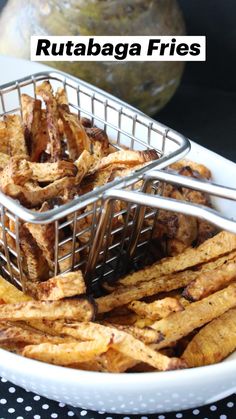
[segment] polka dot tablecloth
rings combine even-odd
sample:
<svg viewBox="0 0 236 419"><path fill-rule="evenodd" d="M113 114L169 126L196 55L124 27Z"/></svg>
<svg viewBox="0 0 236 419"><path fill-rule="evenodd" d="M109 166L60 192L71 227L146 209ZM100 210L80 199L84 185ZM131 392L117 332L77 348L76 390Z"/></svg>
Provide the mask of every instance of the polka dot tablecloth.
<svg viewBox="0 0 236 419"><path fill-rule="evenodd" d="M49 400L40 396L24 390L14 385L2 378L0 381L0 419L51 419L56 418L61 419L70 417L83 419L194 419L236 419L236 394L214 404L191 410L187 410L182 412L155 414L146 416L132 415L131 416L107 414L103 412L96 412L79 409L64 404Z"/></svg>

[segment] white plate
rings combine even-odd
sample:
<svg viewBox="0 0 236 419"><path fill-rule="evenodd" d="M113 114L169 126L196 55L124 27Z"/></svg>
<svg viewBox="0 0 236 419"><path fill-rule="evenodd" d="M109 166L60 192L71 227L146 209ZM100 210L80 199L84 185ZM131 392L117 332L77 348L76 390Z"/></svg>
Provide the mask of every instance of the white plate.
<svg viewBox="0 0 236 419"><path fill-rule="evenodd" d="M236 391L236 354L232 355L223 363L211 366L177 371L134 374L113 374L82 371L59 367L24 358L0 349L0 375L15 384L49 398L86 409L116 413L139 414L175 411L191 408L215 401ZM192 149L188 157L196 161L207 165L212 171L215 181L224 185L234 187L236 174L236 165L231 162L192 142ZM19 78L46 68L46 66L6 57L0 57L1 74L0 79L0 84ZM223 212L233 217L236 211L236 204L229 201L216 200L217 207Z"/></svg>

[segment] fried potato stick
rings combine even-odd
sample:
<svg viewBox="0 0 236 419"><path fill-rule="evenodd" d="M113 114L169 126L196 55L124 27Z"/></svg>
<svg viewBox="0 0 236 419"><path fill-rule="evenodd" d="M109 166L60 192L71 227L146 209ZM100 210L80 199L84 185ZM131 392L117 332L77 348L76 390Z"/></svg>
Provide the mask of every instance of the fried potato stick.
<svg viewBox="0 0 236 419"><path fill-rule="evenodd" d="M186 288L183 293L184 297L192 301L196 301L206 297L216 291L225 287L236 278L236 258L233 261L223 265L223 266L218 269L212 271L204 272L194 281L189 284Z"/></svg>
<svg viewBox="0 0 236 419"><path fill-rule="evenodd" d="M44 319L50 320L63 319L87 321L93 320L95 315L95 306L91 299L85 298L72 298L68 300L52 301L30 301L18 303L0 305L0 316L1 320L17 321L20 320L22 321Z"/></svg>
<svg viewBox="0 0 236 419"><path fill-rule="evenodd" d="M162 340L158 345L158 348L162 348L179 339L187 335L195 329L203 326L207 323L218 317L230 309L236 306L236 284L230 284L228 287L213 294L200 301L193 303L186 307L184 311L176 313L174 313L167 318L154 322L151 327L159 332Z"/></svg>
<svg viewBox="0 0 236 419"><path fill-rule="evenodd" d="M118 282L121 285L129 285L137 283L139 281L149 281L162 275L165 275L180 271L201 264L205 263L236 249L236 235L225 231L222 231L202 244L197 248L188 248L182 253L174 257L166 258L142 270L126 276Z"/></svg>
<svg viewBox="0 0 236 419"><path fill-rule="evenodd" d="M188 345L183 354L182 357L187 363L189 367L195 367L213 364L222 361L236 349L236 310L235 308L228 311L205 326L195 335Z"/></svg>

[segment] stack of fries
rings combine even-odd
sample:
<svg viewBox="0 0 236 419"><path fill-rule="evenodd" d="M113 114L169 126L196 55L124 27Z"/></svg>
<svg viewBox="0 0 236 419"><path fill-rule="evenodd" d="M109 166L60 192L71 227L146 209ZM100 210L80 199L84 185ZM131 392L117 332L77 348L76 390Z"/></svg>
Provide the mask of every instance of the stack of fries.
<svg viewBox="0 0 236 419"><path fill-rule="evenodd" d="M22 255L24 276L22 283L25 294L0 277L0 347L30 358L67 367L103 372L158 371L191 367L219 362L236 349L236 236L223 231L217 234L217 230L208 223L190 216L159 210L152 231L152 250L156 261L158 253L155 248L160 247L165 258L143 269L130 274L116 282L103 284L105 295L95 298L88 294L82 271L62 273L71 269L71 259L62 258L72 251L62 230L60 238L65 243L59 249L59 271L61 275L52 277L55 260L55 229L53 224L40 225L20 222L20 250ZM50 82L44 82L36 88L37 97L41 97L43 101L23 94L21 98L23 120L19 115L6 115L0 123L0 188L5 194L19 200L21 204L36 211L43 212L103 185L118 177L123 177L158 157L156 150L133 151L125 149L118 150L110 144L106 133L101 129L91 125L91 121L71 112L65 90L59 88L54 96ZM159 183L158 190L162 195L209 206L209 197L203 193ZM211 175L207 167L188 161L179 161L170 167L182 175L210 179ZM76 237L75 249L89 242L91 233L85 229L93 222L87 206L76 220L76 232L86 231ZM5 213L0 234L0 242L7 242L8 247L16 251L16 244L11 233L15 233L15 221ZM115 201L116 212L122 214L112 220L115 226L126 221L122 201ZM147 227L154 221L146 217L144 221ZM70 258L80 256L78 252Z"/></svg>
<svg viewBox="0 0 236 419"><path fill-rule="evenodd" d="M222 360L236 349L236 235L223 231L195 248L189 248L177 256L166 258L144 269L126 276L113 285L104 284L108 294L95 299L91 296L86 295L86 287L82 273L78 271L51 278L43 282L35 282L30 292L34 297L26 295L0 277L0 347L36 360L79 369L106 372L124 372L163 371L212 364Z"/></svg>

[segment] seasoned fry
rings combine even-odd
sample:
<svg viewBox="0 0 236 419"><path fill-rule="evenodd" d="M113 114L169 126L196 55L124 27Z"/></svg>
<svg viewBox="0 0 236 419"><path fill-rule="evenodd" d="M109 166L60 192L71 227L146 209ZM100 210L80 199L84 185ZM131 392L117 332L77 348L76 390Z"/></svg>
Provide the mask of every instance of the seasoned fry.
<svg viewBox="0 0 236 419"><path fill-rule="evenodd" d="M6 167L10 160L10 156L8 154L0 152L0 170L2 170Z"/></svg>
<svg viewBox="0 0 236 419"><path fill-rule="evenodd" d="M230 252L236 249L236 235L225 231L223 231L205 242L197 248L188 248L182 253L172 258L166 258L142 270L127 276L119 281L118 283L122 285L131 285L141 281L149 281L162 275L165 275L180 271L212 260L213 259Z"/></svg>
<svg viewBox="0 0 236 419"><path fill-rule="evenodd" d="M133 301L130 305L129 303L129 308L142 317L148 316L147 317L152 320L156 320L167 317L172 313L174 312L183 311L183 307L179 301L177 299L169 297L165 297L167 298L157 300L151 303L147 303L138 301Z"/></svg>
<svg viewBox="0 0 236 419"><path fill-rule="evenodd" d="M16 323L16 324L8 322L0 322L0 345L2 348L2 344L6 344L15 343L19 342L27 344L39 344L45 342L50 342L56 344L64 343L67 342L76 341L75 339L48 335L50 334L43 333L23 323Z"/></svg>
<svg viewBox="0 0 236 419"><path fill-rule="evenodd" d="M95 313L95 306L91 299L85 298L72 298L68 300L52 301L30 301L10 304L0 305L0 316L1 320L5 320L16 321L21 320L25 321L30 320L46 319L51 320L61 319L76 320L88 321L93 320Z"/></svg>
<svg viewBox="0 0 236 419"><path fill-rule="evenodd" d="M151 326L149 329L148 327L140 328L136 326L130 325L123 325L117 324L109 325L109 323L102 323L108 326L112 326L119 330L126 332L134 337L139 340L140 340L146 344L154 344L159 343L161 339L160 335L158 331L152 329Z"/></svg>
<svg viewBox="0 0 236 419"><path fill-rule="evenodd" d="M67 297L77 296L86 293L86 287L81 270L75 272L65 273L60 276L56 276L45 281L40 283L32 284L28 287L32 294L35 299L43 301L51 301L60 300Z"/></svg>
<svg viewBox="0 0 236 419"><path fill-rule="evenodd" d="M80 122L77 115L70 113L67 105L59 105L58 108L59 114L63 122L65 134L66 134L68 147L69 155L71 159L76 160L84 150L90 151L90 142L85 130L83 126Z"/></svg>
<svg viewBox="0 0 236 419"><path fill-rule="evenodd" d="M26 94L22 94L21 97L22 111L23 123L25 128L24 133L28 150L30 155L30 160L34 162L39 160L43 152L46 151L49 140L47 128L47 122L45 110L41 110L41 101L37 99L31 97Z"/></svg>
<svg viewBox="0 0 236 419"><path fill-rule="evenodd" d="M236 349L236 309L234 308L225 313L211 322L199 331L193 338L188 345L181 358L185 360L189 367L195 367L217 363L224 359Z"/></svg>
<svg viewBox="0 0 236 419"><path fill-rule="evenodd" d="M32 170L32 174L31 179L32 180L40 182L52 182L54 181L62 178L68 176L68 177L77 175L77 169L75 164L71 162L70 162L62 160L52 163L33 163L29 162L28 164L30 169Z"/></svg>
<svg viewBox="0 0 236 419"><path fill-rule="evenodd" d="M109 327L94 323L72 323L65 326L57 322L51 326L60 333L74 337L77 339L86 340L91 340L109 337L113 336L113 342L111 345L112 348L137 361L144 362L159 370L165 370L183 368L187 366L177 358L169 358L157 352L129 334L113 327Z"/></svg>
<svg viewBox="0 0 236 419"><path fill-rule="evenodd" d="M174 170L178 171L182 169L182 168L189 167L194 171L197 171L201 176L203 178L207 179L211 179L211 173L209 169L205 166L201 164L194 162L190 160L186 160L182 159L184 160L180 160L172 164L171 165L170 167Z"/></svg>
<svg viewBox="0 0 236 419"><path fill-rule="evenodd" d="M50 268L51 269L55 268L54 267L54 254L55 232L55 227L53 223L49 224L40 224L26 223L25 222L24 227L28 229L29 233L30 233L40 249ZM44 210L49 210L49 206L44 206Z"/></svg>
<svg viewBox="0 0 236 419"><path fill-rule="evenodd" d="M207 272L203 272L197 279L189 284L184 291L183 296L192 301L196 301L206 297L211 294L226 286L236 278L236 258L232 261L215 270Z"/></svg>
<svg viewBox="0 0 236 419"><path fill-rule="evenodd" d="M35 281L44 280L49 276L49 267L47 262L43 255L43 253L26 227L23 225L20 229L20 246L22 251L23 261L23 269L29 280L35 282Z"/></svg>
<svg viewBox="0 0 236 419"><path fill-rule="evenodd" d="M27 148L24 136L23 127L21 121L21 119L19 115L7 115L4 119L4 120L6 124L6 128L8 133L9 144L8 142L9 150L9 154L12 156L20 156L23 158L27 158L29 157Z"/></svg>
<svg viewBox="0 0 236 419"><path fill-rule="evenodd" d="M134 166L142 163L146 163L150 161L155 160L159 158L158 153L154 150L137 151L127 150L122 150L110 154L102 159L97 169L98 170L104 169L106 167L112 164L120 165L124 164L130 166Z"/></svg>
<svg viewBox="0 0 236 419"><path fill-rule="evenodd" d="M65 193L69 190L74 187L75 183L75 177L64 177L53 182L43 187L37 186L39 185L32 181L27 181L24 186L18 185L14 183L8 166L6 166L2 173L0 181L0 186L2 191L7 195L11 196L12 198L19 199L21 203L32 208L41 204L47 200L49 200L55 197L64 197Z"/></svg>
<svg viewBox="0 0 236 419"><path fill-rule="evenodd" d="M51 161L58 161L61 156L62 151L60 133L58 121L59 117L57 107L57 103L55 98L53 94L52 88L50 82L46 81L36 87L36 93L43 98L46 104L47 115L47 130L48 132L50 149L49 149L51 157Z"/></svg>
<svg viewBox="0 0 236 419"><path fill-rule="evenodd" d="M44 343L36 345L29 345L25 347L22 352L22 355L32 359L36 359L41 361L59 365L69 365L78 362L85 362L90 360L94 358L102 353L107 351L110 343L109 340L99 340L87 342L70 343L54 344L48 343Z"/></svg>
<svg viewBox="0 0 236 419"><path fill-rule="evenodd" d="M78 159L76 160L75 160L74 164L77 169L76 182L76 184L80 184L82 180L89 171L91 167L94 163L94 157L86 150L84 150L80 155Z"/></svg>
<svg viewBox="0 0 236 419"><path fill-rule="evenodd" d="M177 340L187 335L195 329L202 326L236 306L236 284L232 284L226 288L211 295L200 301L193 303L186 307L184 311L175 313L164 319L157 321L151 327L159 332L162 340L158 346L160 348L167 346L172 342Z"/></svg>
<svg viewBox="0 0 236 419"><path fill-rule="evenodd" d="M9 155L9 140L8 131L6 125L7 124L3 121L0 121L0 151L1 153Z"/></svg>
<svg viewBox="0 0 236 419"><path fill-rule="evenodd" d="M115 308L123 305L128 304L132 301L166 291L171 291L176 289L181 288L189 284L192 280L196 279L199 273L194 271L187 271L174 274L170 276L162 276L151 281L143 282L139 282L135 285L126 286L118 288L110 294L96 299L98 306L98 313L104 313L110 311Z"/></svg>
<svg viewBox="0 0 236 419"><path fill-rule="evenodd" d="M4 301L6 303L13 303L29 301L31 300L31 298L23 293L22 291L18 290L15 286L11 284L7 281L1 276L0 277L0 299Z"/></svg>

